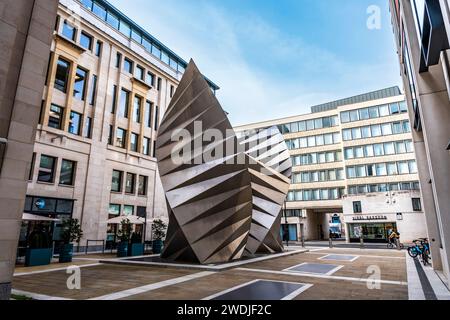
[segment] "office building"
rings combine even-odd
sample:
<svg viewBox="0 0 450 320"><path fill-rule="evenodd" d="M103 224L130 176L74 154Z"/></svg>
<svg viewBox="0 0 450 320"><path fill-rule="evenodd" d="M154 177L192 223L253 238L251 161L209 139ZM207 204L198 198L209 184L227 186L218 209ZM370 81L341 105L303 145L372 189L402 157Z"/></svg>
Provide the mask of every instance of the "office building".
<svg viewBox="0 0 450 320"><path fill-rule="evenodd" d="M41 99L41 112L36 134L32 165L27 175L28 185L24 208L26 214L43 215L62 220L69 217L79 219L83 232L83 237L75 250L98 251L105 246L109 248L117 242L118 225L108 223L109 219L122 215L136 215L147 221L143 226L137 225L134 230L144 240L151 240L151 224L153 220L167 217L166 202L157 170L155 154L155 141L159 124L183 74L187 63L155 38L106 1L100 0L60 0L52 39L45 89ZM27 246L29 232L34 227L34 223L23 223L20 235L19 250ZM59 223L48 225L57 252L60 241ZM219 88L207 80L213 92Z"/></svg>
<svg viewBox="0 0 450 320"><path fill-rule="evenodd" d="M0 208L0 300L9 299L11 288L11 281L14 269L17 244L27 186L27 176L29 171L33 150L33 145L45 81L45 74L48 63L52 32L56 16L57 0L40 1L18 0L2 0L0 7L0 37L1 41L0 62Z"/></svg>
<svg viewBox="0 0 450 320"><path fill-rule="evenodd" d="M299 240L302 235L307 240L326 239L330 236L344 236L348 242L359 241L359 233L354 230L361 229L365 242L386 242L390 230L398 230L402 236L402 241L409 241L426 234L424 227L425 216L420 197L419 181L406 103L398 87L393 87L312 107L312 113L236 127L237 131L258 129L277 125L282 132L292 157L293 167L292 182L286 204L286 212L283 222L291 240Z"/></svg>
<svg viewBox="0 0 450 320"><path fill-rule="evenodd" d="M450 142L450 79L449 75L450 69L449 61L450 9L449 1L443 0L391 0L390 5L392 21L404 85L407 104L410 111L410 118L417 162L424 209L426 213L426 224L431 246L432 262L433 267L445 283L449 284L450 246Z"/></svg>

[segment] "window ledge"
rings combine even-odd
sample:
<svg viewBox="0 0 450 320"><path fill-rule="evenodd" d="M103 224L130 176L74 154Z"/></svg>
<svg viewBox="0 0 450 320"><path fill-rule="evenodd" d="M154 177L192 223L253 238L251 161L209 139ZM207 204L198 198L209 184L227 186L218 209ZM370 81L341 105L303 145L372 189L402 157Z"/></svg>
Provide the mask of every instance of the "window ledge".
<svg viewBox="0 0 450 320"><path fill-rule="evenodd" d="M68 185L62 184L58 184L59 187L69 188L73 189L76 187L73 185Z"/></svg>
<svg viewBox="0 0 450 320"><path fill-rule="evenodd" d="M46 185L50 186L50 185L54 186L55 184L55 182L45 182L37 180L36 183L39 184Z"/></svg>
<svg viewBox="0 0 450 320"><path fill-rule="evenodd" d="M83 53L87 51L88 50L84 48L74 41L58 33L54 33L55 40L60 40L68 44L81 53Z"/></svg>
<svg viewBox="0 0 450 320"><path fill-rule="evenodd" d="M145 87L149 90L153 89L152 88L152 86L147 83L143 80L138 78L133 75L132 82L135 82Z"/></svg>

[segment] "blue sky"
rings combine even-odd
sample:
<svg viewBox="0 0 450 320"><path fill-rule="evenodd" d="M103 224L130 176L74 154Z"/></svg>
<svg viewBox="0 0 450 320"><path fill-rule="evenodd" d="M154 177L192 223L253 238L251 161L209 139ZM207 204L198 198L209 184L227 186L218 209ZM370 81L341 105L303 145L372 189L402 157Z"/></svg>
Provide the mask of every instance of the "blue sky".
<svg viewBox="0 0 450 320"><path fill-rule="evenodd" d="M402 89L387 0L160 0L109 0L114 5L186 60L193 58L203 73L221 87L216 96L229 114L232 124L236 125L295 115L310 112L310 106L395 85ZM367 8L376 4L381 10L381 30L369 30L366 25L368 17Z"/></svg>

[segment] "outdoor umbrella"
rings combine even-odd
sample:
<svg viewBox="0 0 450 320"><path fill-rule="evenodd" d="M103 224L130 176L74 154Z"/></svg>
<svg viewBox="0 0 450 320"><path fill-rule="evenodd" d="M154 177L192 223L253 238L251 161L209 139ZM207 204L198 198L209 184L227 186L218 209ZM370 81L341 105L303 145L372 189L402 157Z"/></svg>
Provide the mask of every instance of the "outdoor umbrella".
<svg viewBox="0 0 450 320"><path fill-rule="evenodd" d="M122 221L127 219L129 220L131 224L144 224L144 219L137 216L133 216L129 215L131 216L120 216L107 220L107 223L110 224L121 224Z"/></svg>

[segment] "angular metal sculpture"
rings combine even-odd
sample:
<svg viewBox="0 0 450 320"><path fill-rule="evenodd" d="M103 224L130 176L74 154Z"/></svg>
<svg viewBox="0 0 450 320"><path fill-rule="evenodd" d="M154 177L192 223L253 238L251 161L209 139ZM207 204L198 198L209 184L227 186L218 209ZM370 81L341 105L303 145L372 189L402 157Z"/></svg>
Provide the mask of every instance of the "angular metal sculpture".
<svg viewBox="0 0 450 320"><path fill-rule="evenodd" d="M289 188L291 164L289 154L282 136L275 127L255 134L242 134L239 139L234 132L222 108L193 61L191 60L166 112L159 129L156 145L159 172L169 208L169 226L162 258L167 260L206 264L228 262L259 251L266 252L274 252L283 250L279 233L281 208Z"/></svg>

